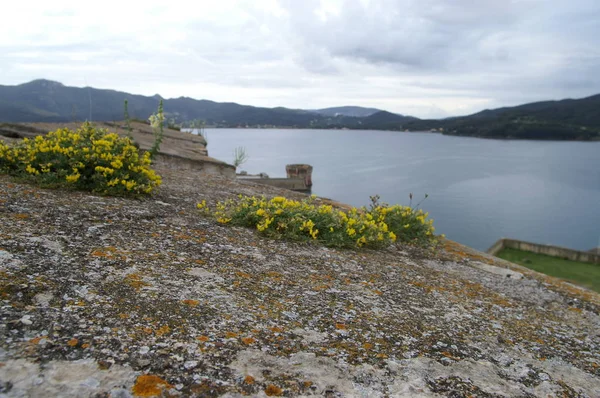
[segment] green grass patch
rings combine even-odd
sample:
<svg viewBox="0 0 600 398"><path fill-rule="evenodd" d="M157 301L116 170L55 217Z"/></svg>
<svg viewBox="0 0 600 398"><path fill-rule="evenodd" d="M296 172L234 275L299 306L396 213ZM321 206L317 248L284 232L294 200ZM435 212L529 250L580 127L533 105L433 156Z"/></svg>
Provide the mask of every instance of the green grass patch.
<svg viewBox="0 0 600 398"><path fill-rule="evenodd" d="M600 292L600 265L578 262L550 256L542 254L538 254L519 250L506 248L502 250L495 256L545 274L563 279L568 281L591 289Z"/></svg>

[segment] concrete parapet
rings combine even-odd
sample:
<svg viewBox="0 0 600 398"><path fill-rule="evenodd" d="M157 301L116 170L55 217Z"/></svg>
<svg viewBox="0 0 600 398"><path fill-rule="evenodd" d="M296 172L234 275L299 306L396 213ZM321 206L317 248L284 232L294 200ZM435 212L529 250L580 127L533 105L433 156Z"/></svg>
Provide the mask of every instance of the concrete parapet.
<svg viewBox="0 0 600 398"><path fill-rule="evenodd" d="M310 192L310 187L307 187L304 179L300 178L250 178L238 177L238 179L243 180L256 182L261 184L268 185L291 190L295 191L306 192Z"/></svg>
<svg viewBox="0 0 600 398"><path fill-rule="evenodd" d="M306 186L308 188L312 187L312 175L313 167L309 165L305 164L290 164L286 166L286 173L288 179L303 179Z"/></svg>
<svg viewBox="0 0 600 398"><path fill-rule="evenodd" d="M574 261L596 264L600 264L600 255L589 252L580 251L556 246L539 244L513 239L502 238L495 243L486 251L488 254L495 255L504 248L509 248L538 254L542 254L554 257L566 259Z"/></svg>
<svg viewBox="0 0 600 398"><path fill-rule="evenodd" d="M160 153L155 155L154 161L165 167L173 169L177 169L198 170L199 172L211 175L220 175L231 179L235 179L235 167L212 158L206 157L206 159L192 159L175 155Z"/></svg>

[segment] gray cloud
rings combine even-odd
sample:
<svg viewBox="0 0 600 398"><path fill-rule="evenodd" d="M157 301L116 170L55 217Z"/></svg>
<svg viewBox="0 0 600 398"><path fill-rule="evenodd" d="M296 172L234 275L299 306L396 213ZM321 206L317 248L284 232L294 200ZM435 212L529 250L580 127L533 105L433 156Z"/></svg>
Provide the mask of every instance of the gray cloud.
<svg viewBox="0 0 600 398"><path fill-rule="evenodd" d="M0 84L16 84L36 78L49 78L73 85L90 85L152 95L158 92L165 96L185 96L266 106L286 106L296 108L312 108L350 104L372 106L421 117L439 117L476 112L482 109L539 100L592 95L600 91L600 4L595 0L263 0L222 0L218 2L148 1L143 6L110 0L99 4L58 0L51 3L4 5L5 24L0 25Z"/></svg>

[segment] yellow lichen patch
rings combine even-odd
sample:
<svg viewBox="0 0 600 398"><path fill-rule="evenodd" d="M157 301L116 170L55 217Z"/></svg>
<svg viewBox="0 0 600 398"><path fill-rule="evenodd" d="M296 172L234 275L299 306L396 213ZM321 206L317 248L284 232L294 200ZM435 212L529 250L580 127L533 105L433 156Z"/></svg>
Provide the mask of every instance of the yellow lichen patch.
<svg viewBox="0 0 600 398"><path fill-rule="evenodd" d="M83 343L81 347L84 349L89 348L90 346L90 344L86 343L84 345Z"/></svg>
<svg viewBox="0 0 600 398"><path fill-rule="evenodd" d="M34 338L33 338L28 341L29 344L36 345L43 339L47 338L47 336L38 336Z"/></svg>
<svg viewBox="0 0 600 398"><path fill-rule="evenodd" d="M241 339L244 344L249 345L253 344L255 341L256 340L252 337L246 337Z"/></svg>
<svg viewBox="0 0 600 398"><path fill-rule="evenodd" d="M15 218L18 219L22 220L27 219L30 217L28 214L23 213L19 213L14 215Z"/></svg>
<svg viewBox="0 0 600 398"><path fill-rule="evenodd" d="M372 348L373 346L373 344L367 342L363 344L363 348L366 350L368 350Z"/></svg>
<svg viewBox="0 0 600 398"><path fill-rule="evenodd" d="M197 340L202 342L206 342L210 340L211 339L207 336L204 335L196 337Z"/></svg>
<svg viewBox="0 0 600 398"><path fill-rule="evenodd" d="M125 283L137 290L139 290L143 287L146 286L150 286L150 284L146 282L143 281L141 276L138 274L132 273L134 274L130 274L125 277Z"/></svg>
<svg viewBox="0 0 600 398"><path fill-rule="evenodd" d="M190 299L186 299L181 301L183 302L183 303L191 307L195 307L199 305L199 301L197 300Z"/></svg>
<svg viewBox="0 0 600 398"><path fill-rule="evenodd" d="M247 375L244 380L245 383L250 385L254 384L255 380L251 375Z"/></svg>
<svg viewBox="0 0 600 398"><path fill-rule="evenodd" d="M136 380L136 382L132 388L132 391L135 396L142 397L151 397L158 396L162 394L163 390L172 388L173 386L166 381L159 377L154 375L140 375Z"/></svg>
<svg viewBox="0 0 600 398"><path fill-rule="evenodd" d="M252 276L250 274L243 272L240 271L236 272L236 274L237 276L243 278L248 279Z"/></svg>
<svg viewBox="0 0 600 398"><path fill-rule="evenodd" d="M239 334L234 332L227 332L226 334L226 338L237 338Z"/></svg>
<svg viewBox="0 0 600 398"><path fill-rule="evenodd" d="M274 333L280 333L284 331L284 329L280 327L275 326L273 327L268 328Z"/></svg>
<svg viewBox="0 0 600 398"><path fill-rule="evenodd" d="M447 358L458 361L461 358L453 356L451 353L444 351L440 353Z"/></svg>
<svg viewBox="0 0 600 398"><path fill-rule="evenodd" d="M74 339L69 340L67 343L68 346L75 347L78 343L78 339L76 338L72 338Z"/></svg>
<svg viewBox="0 0 600 398"><path fill-rule="evenodd" d="M156 330L156 336L160 337L164 335L169 333L171 330L169 326L167 325L165 325Z"/></svg>
<svg viewBox="0 0 600 398"><path fill-rule="evenodd" d="M281 396L283 392L284 391L280 388L272 384L269 384L265 389L265 394L268 396Z"/></svg>
<svg viewBox="0 0 600 398"><path fill-rule="evenodd" d="M129 318L129 315L125 313L120 313L118 316L120 317L118 318L125 319Z"/></svg>
<svg viewBox="0 0 600 398"><path fill-rule="evenodd" d="M111 259L119 259L123 260L126 259L125 252L114 247L110 246L93 250L90 254L91 256L104 258Z"/></svg>
<svg viewBox="0 0 600 398"><path fill-rule="evenodd" d="M335 325L336 329L340 330L344 330L347 329L346 325L342 323L336 323Z"/></svg>

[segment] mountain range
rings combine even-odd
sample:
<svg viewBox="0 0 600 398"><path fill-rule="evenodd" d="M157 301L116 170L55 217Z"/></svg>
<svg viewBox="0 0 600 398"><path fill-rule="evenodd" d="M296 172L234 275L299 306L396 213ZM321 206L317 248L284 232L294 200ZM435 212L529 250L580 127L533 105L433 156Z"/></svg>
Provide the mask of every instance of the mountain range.
<svg viewBox="0 0 600 398"><path fill-rule="evenodd" d="M89 120L102 121L122 120L124 116L124 101L128 100L128 111L131 118L145 120L155 111L162 98L164 104L165 114L170 124L188 126L194 121L202 120L207 126L222 127L258 127L335 128L415 131L437 131L445 134L499 138L578 140L600 140L600 95L574 100L536 102L519 106L486 110L472 115L439 120L425 120L393 113L378 109L350 106L305 110L278 107L270 108L192 99L188 97L164 99L159 95L145 96L104 89L70 87L54 81L40 79L14 86L0 86L0 122L60 122Z"/></svg>

